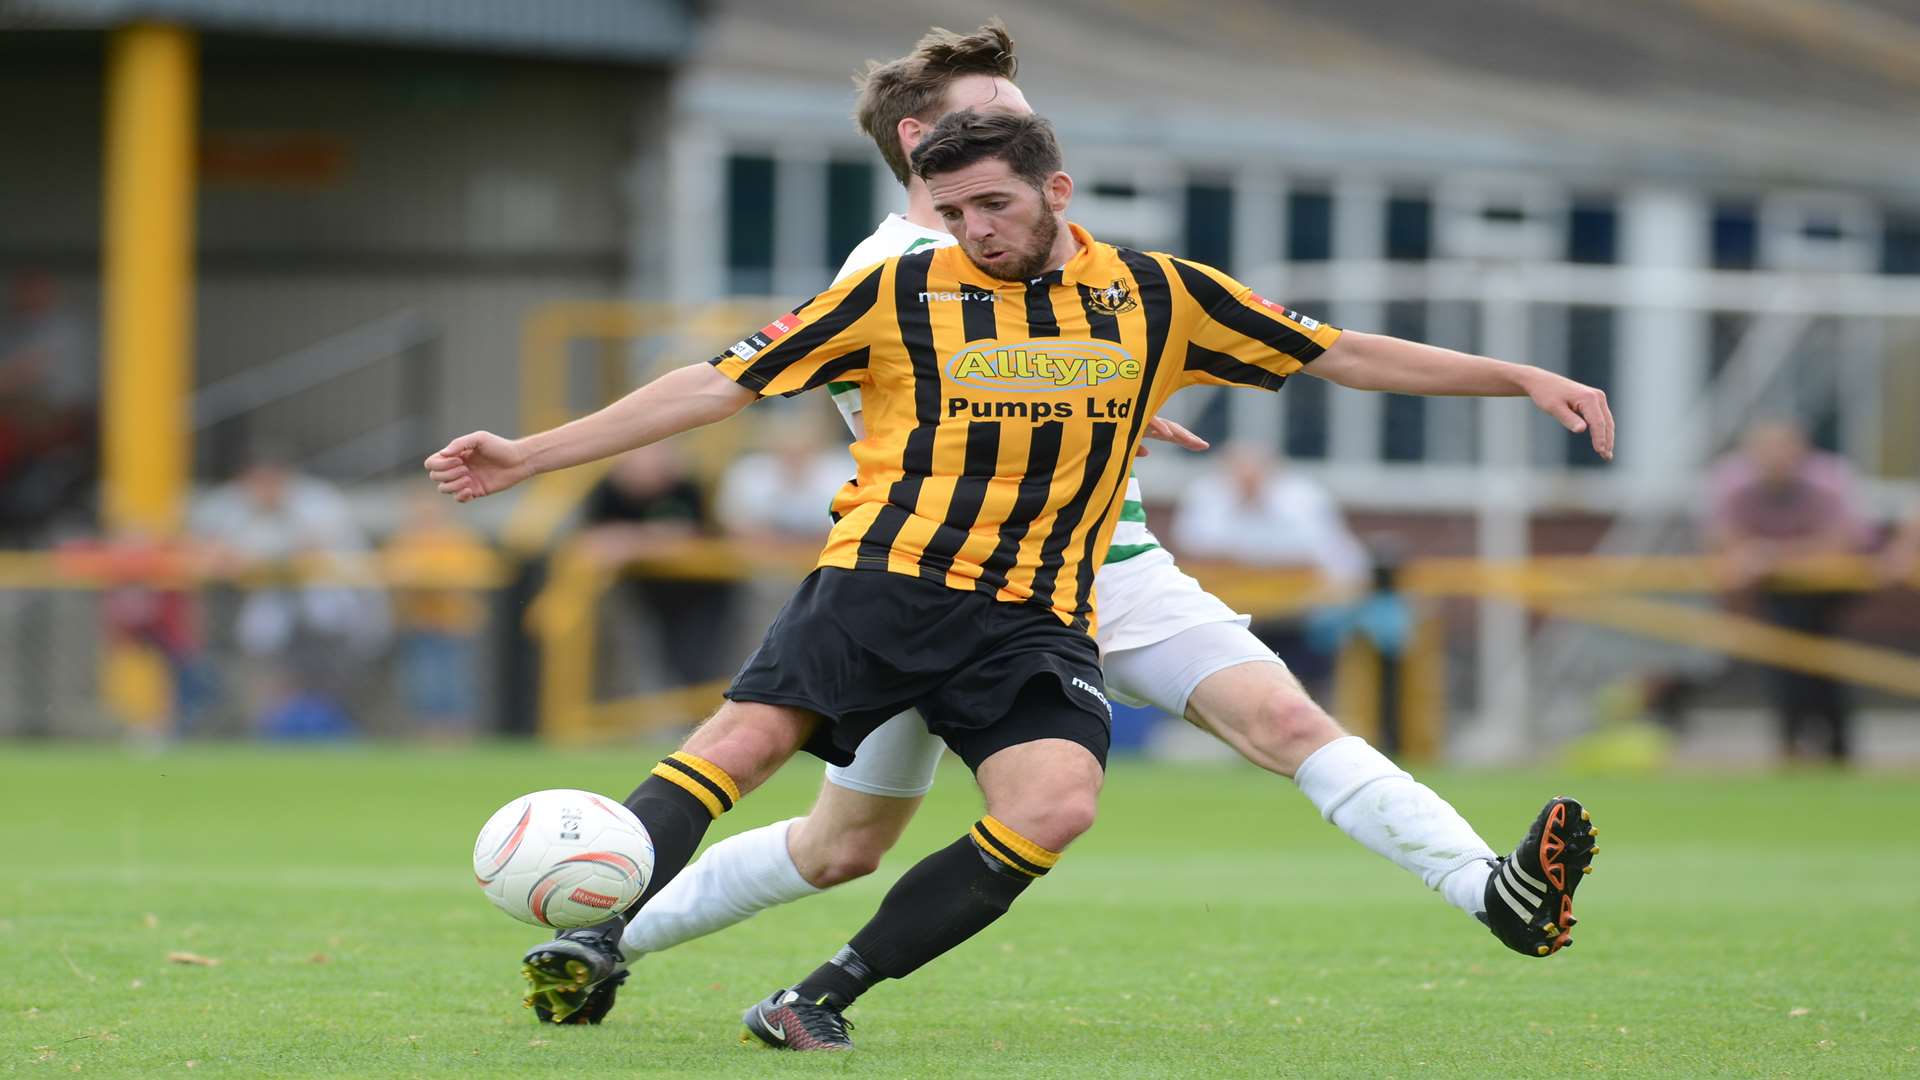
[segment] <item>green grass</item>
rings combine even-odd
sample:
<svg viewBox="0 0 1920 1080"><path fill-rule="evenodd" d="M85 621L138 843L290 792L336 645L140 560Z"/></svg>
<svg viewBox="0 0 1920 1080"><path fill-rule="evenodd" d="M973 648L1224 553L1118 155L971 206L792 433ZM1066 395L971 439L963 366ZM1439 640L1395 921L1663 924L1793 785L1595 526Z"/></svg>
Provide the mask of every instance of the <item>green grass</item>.
<svg viewBox="0 0 1920 1080"><path fill-rule="evenodd" d="M1438 773L1428 778L1504 849L1548 795L1564 789L1587 800L1603 833L1598 869L1583 887L1577 949L1545 962L1519 958L1402 872L1346 841L1286 785L1247 767L1117 764L1099 825L999 925L905 982L881 985L854 1011L860 1050L849 1057L777 1055L736 1045L740 1009L823 959L855 930L910 859L958 836L978 811L964 771L949 770L896 857L877 876L646 961L601 1029L540 1029L518 1003L517 956L538 934L496 913L470 882L470 840L487 813L523 790L577 785L623 795L654 757L640 751L563 754L516 746L442 752L386 745L325 752L201 747L157 755L12 745L0 750L0 1073L25 1075L430 1076L845 1074L859 1076L1920 1076L1920 829L1920 786L1913 777L1825 774L1579 778L1543 773ZM803 760L720 823L732 830L801 812L819 777ZM212 968L167 962L176 949L220 960Z"/></svg>

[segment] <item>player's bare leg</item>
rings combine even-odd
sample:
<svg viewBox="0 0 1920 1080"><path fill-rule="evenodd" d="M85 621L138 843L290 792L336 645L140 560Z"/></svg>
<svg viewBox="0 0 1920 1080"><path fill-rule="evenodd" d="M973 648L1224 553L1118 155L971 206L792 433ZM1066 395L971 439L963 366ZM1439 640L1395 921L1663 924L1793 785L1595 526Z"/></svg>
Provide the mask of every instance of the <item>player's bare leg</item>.
<svg viewBox="0 0 1920 1080"><path fill-rule="evenodd" d="M1590 816L1575 800L1551 799L1515 853L1501 860L1447 802L1359 738L1348 734L1309 697L1294 675L1278 662L1255 662L1227 667L1203 680L1188 699L1187 717L1260 767L1294 780L1323 816L1364 846L1417 875L1454 905L1484 922L1504 944L1525 955L1548 955L1571 943L1572 894L1592 855Z"/></svg>
<svg viewBox="0 0 1920 1080"><path fill-rule="evenodd" d="M919 796L907 798L886 797L850 790L825 780L813 806L805 817L796 820L788 835L788 851L801 876L818 889L824 889L868 875L877 869L881 859L898 841L924 798Z"/></svg>
<svg viewBox="0 0 1920 1080"><path fill-rule="evenodd" d="M1053 867L1063 848L1092 826L1105 771L1100 761L1086 745L1063 738L1043 738L998 750L980 762L975 772L989 811L964 837L913 866L889 892L871 921L828 962L789 989L780 990L745 1011L743 1042L796 1050L840 1050L852 1048L843 1011L876 982L905 976L973 936L1006 912L1026 887Z"/></svg>
<svg viewBox="0 0 1920 1080"><path fill-rule="evenodd" d="M713 844L649 902L626 927L621 949L629 961L651 952L659 952L735 924L767 909L872 873L903 832L923 797L888 797L852 790L827 780L806 816L751 829Z"/></svg>
<svg viewBox="0 0 1920 1080"><path fill-rule="evenodd" d="M1187 717L1262 768L1293 779L1324 817L1364 846L1419 876L1423 882L1472 915L1484 909L1485 886L1494 852L1449 804L1358 737L1351 736L1317 705L1286 666L1273 661L1245 663L1223 669L1201 682L1188 700Z"/></svg>
<svg viewBox="0 0 1920 1080"><path fill-rule="evenodd" d="M1290 779L1312 754L1348 733L1314 702L1290 670L1278 662L1251 662L1222 669L1200 682L1188 700L1185 719L1225 742L1249 762Z"/></svg>
<svg viewBox="0 0 1920 1080"><path fill-rule="evenodd" d="M663 950L733 924L767 908L816 894L826 887L869 873L900 835L934 780L946 747L917 713L907 712L890 719L863 738L852 764L828 767L822 789L807 817L760 827L716 843L643 908L627 929L622 946L628 958Z"/></svg>

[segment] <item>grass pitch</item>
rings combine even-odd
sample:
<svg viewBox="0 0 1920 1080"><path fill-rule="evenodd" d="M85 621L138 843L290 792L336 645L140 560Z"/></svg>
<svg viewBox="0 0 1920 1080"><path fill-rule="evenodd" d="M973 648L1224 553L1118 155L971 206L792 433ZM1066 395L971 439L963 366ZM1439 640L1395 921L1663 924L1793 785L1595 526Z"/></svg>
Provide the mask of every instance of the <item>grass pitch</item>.
<svg viewBox="0 0 1920 1080"><path fill-rule="evenodd" d="M853 1010L859 1051L844 1057L780 1055L737 1045L741 1009L819 962L847 939L910 860L958 836L978 813L965 771L950 768L896 857L876 876L640 963L609 1023L598 1029L539 1028L519 1005L518 956L539 934L498 914L471 883L470 840L488 812L524 790L575 785L622 796L658 756L644 752L557 753L518 746L442 752L390 745L314 751L198 747L160 754L12 745L0 750L0 1073L30 1076L705 1076L841 1074L859 1076L1920 1076L1920 829L1920 785L1912 775L1677 776L1627 779L1536 773L1434 773L1426 777L1505 851L1548 795L1565 790L1586 800L1603 832L1596 872L1582 887L1576 949L1543 962L1518 957L1399 870L1345 840L1285 784L1250 768L1116 763L1099 825L996 927L908 980L880 986ZM801 812L820 775L802 760L723 820L713 836Z"/></svg>

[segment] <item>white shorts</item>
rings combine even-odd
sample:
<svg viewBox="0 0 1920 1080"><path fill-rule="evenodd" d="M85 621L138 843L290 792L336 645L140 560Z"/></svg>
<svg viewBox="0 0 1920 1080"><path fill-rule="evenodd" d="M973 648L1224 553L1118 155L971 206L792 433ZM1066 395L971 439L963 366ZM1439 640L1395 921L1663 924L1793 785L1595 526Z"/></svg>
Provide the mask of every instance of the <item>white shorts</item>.
<svg viewBox="0 0 1920 1080"><path fill-rule="evenodd" d="M1248 617L1234 612L1183 572L1164 551L1153 551L1100 570L1095 582L1100 606L1097 638L1107 690L1116 699L1133 705L1151 705L1174 717L1184 716L1189 696L1202 681L1218 671L1247 662L1282 662L1247 629ZM944 743L927 731L918 713L906 712L889 720L861 742L852 765L826 767L829 781L843 788L881 796L907 798L922 796L931 788Z"/></svg>
<svg viewBox="0 0 1920 1080"><path fill-rule="evenodd" d="M1170 639L1191 627L1219 623L1249 624L1251 617L1236 612L1203 588L1200 583L1179 569L1169 552L1156 548L1121 562L1102 566L1096 574L1095 591L1097 606L1096 640L1103 656L1153 645Z"/></svg>
<svg viewBox="0 0 1920 1080"><path fill-rule="evenodd" d="M1285 666L1278 656L1239 622L1218 622L1188 627L1170 638L1140 647L1104 654L1102 668L1108 693L1126 704L1151 706L1172 717L1184 717L1191 694L1208 677L1224 669L1251 662L1267 662Z"/></svg>
<svg viewBox="0 0 1920 1080"><path fill-rule="evenodd" d="M912 798L924 795L933 785L936 770L945 748L944 741L929 732L917 711L909 710L893 717L869 733L859 744L853 762L847 766L827 765L826 778L836 786L873 795L898 798Z"/></svg>

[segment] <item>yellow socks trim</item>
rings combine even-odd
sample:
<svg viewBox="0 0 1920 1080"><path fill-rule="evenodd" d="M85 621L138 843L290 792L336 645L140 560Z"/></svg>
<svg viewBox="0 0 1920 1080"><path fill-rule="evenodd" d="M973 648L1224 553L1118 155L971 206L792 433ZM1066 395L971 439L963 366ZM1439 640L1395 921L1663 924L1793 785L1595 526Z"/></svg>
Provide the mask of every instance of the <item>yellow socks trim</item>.
<svg viewBox="0 0 1920 1080"><path fill-rule="evenodd" d="M1048 872L1059 859L1061 853L1046 849L1034 843L989 814L974 824L970 834L978 847L1016 872L1029 877L1038 877Z"/></svg>
<svg viewBox="0 0 1920 1080"><path fill-rule="evenodd" d="M741 796L737 783L722 769L707 760L685 752L676 752L654 767L652 774L681 787L704 804L715 819L731 808Z"/></svg>

